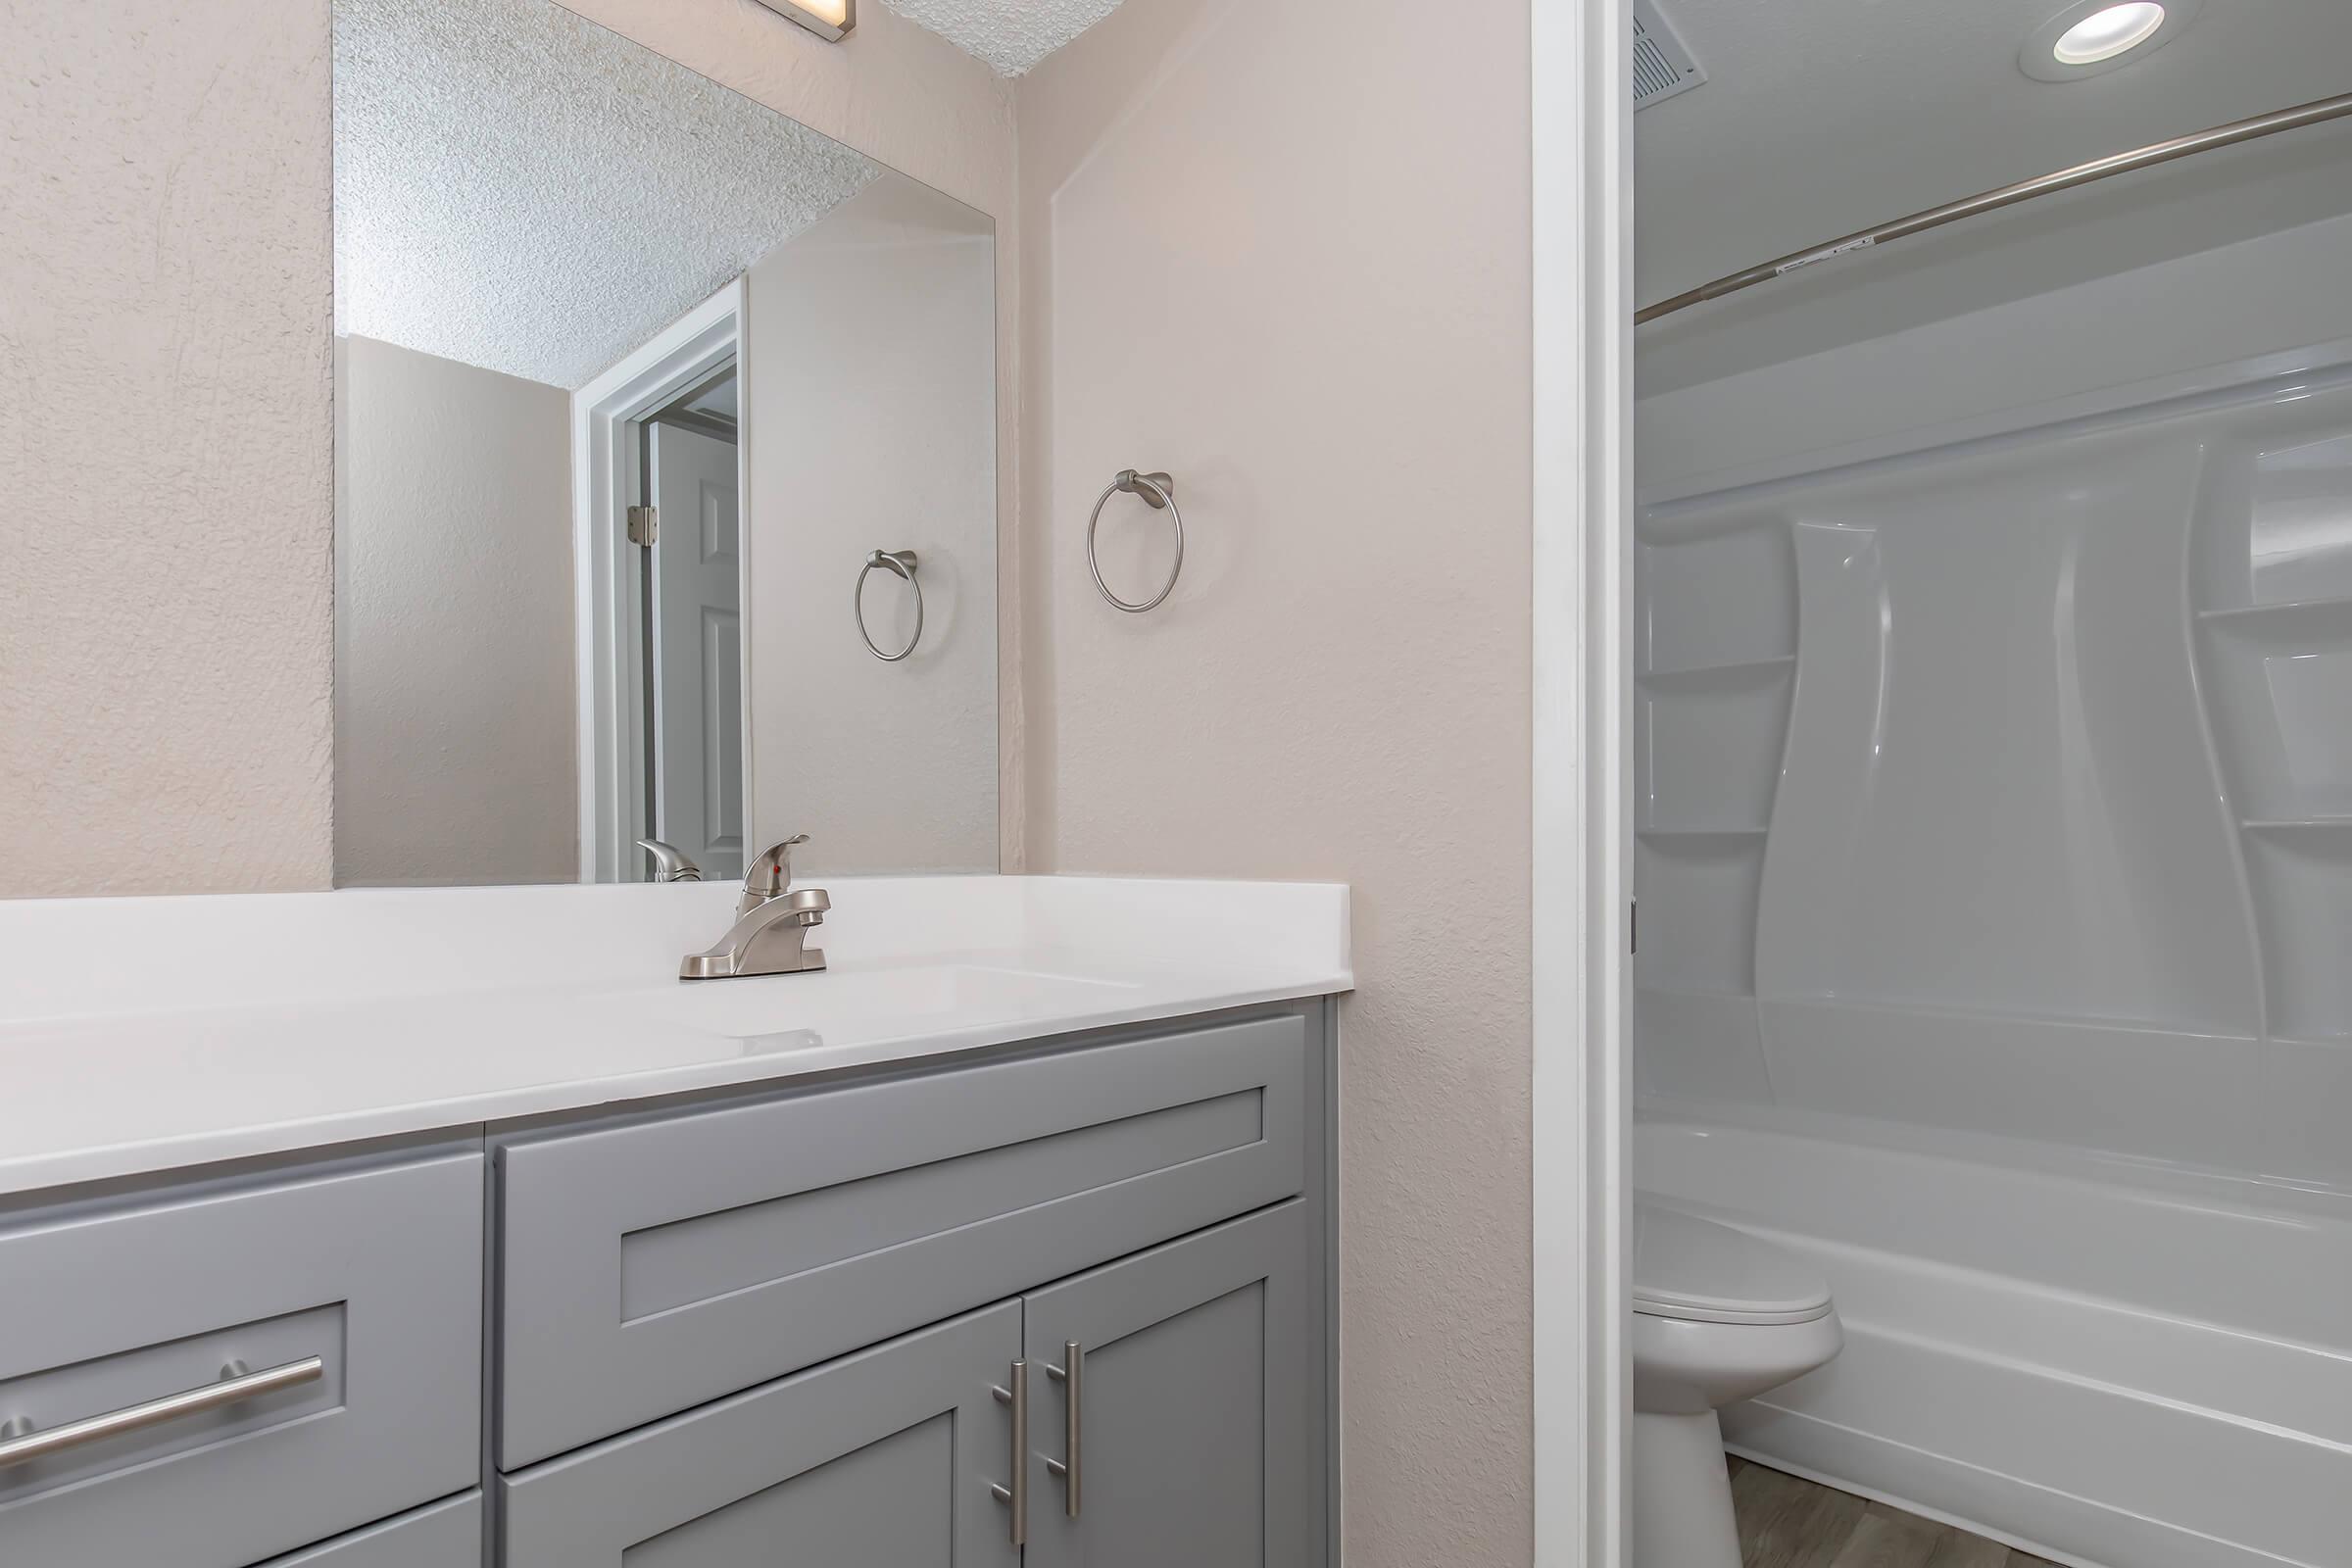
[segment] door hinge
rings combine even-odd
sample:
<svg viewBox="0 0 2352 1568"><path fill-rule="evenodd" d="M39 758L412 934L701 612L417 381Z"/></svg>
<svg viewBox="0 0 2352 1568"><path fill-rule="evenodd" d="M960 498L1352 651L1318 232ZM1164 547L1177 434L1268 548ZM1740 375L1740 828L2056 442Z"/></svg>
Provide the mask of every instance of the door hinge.
<svg viewBox="0 0 2352 1568"><path fill-rule="evenodd" d="M1638 953L1638 902L1629 902L1628 933L1629 937L1629 953Z"/></svg>
<svg viewBox="0 0 2352 1568"><path fill-rule="evenodd" d="M627 507L626 527L628 542L641 546L653 546L658 542L660 523L659 509L649 505Z"/></svg>

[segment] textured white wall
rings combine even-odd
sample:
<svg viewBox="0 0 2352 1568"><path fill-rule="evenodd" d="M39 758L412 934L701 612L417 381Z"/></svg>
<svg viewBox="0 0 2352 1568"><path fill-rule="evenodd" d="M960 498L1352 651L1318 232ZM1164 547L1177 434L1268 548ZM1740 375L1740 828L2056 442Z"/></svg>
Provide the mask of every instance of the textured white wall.
<svg viewBox="0 0 2352 1568"><path fill-rule="evenodd" d="M1340 878L1354 885L1356 993L1342 1011L1343 1393L1348 1556L1357 1568L1524 1568L1531 1546L1529 1106L1531 530L1528 8L1524 0L1484 0L1438 16L1406 0L1299 0L1261 8L1209 0L1133 0L1021 80L1026 593L1021 613L1035 648L1034 858L1042 870ZM1177 478L1191 546L1182 586L1158 612L1126 616L1100 600L1083 564L1087 511L1115 470L1165 467ZM1113 568L1132 593L1164 559L1164 520L1124 497L1104 524Z"/></svg>
<svg viewBox="0 0 2352 1568"><path fill-rule="evenodd" d="M0 603L0 896L319 887L328 879L331 648L327 12L323 0L113 0L102 6L10 3L0 13L9 63L0 78L0 480L15 523Z"/></svg>
<svg viewBox="0 0 2352 1568"><path fill-rule="evenodd" d="M876 177L872 161L548 0L339 0L335 7L335 192L337 330L575 390Z"/></svg>
<svg viewBox="0 0 2352 1568"><path fill-rule="evenodd" d="M996 870L998 859L995 255L992 226L983 216L910 180L888 174L753 269L750 278L751 644L756 825L772 837L807 831L814 841L796 862L808 870ZM922 641L907 660L886 664L866 651L851 618L850 590L866 556L875 549L915 549L926 612ZM894 651L912 629L911 597L897 578L878 570L866 579L866 616L877 644Z"/></svg>
<svg viewBox="0 0 2352 1568"><path fill-rule="evenodd" d="M887 0L892 10L932 29L1008 75L1019 75L1114 10L1120 0Z"/></svg>
<svg viewBox="0 0 2352 1568"><path fill-rule="evenodd" d="M1014 186L1011 137L1013 84L951 42L878 5L860 7L858 27L839 44L829 43L752 0L564 0L569 9L922 182L992 215L1008 215Z"/></svg>
<svg viewBox="0 0 2352 1568"><path fill-rule="evenodd" d="M357 336L336 343L337 465L334 873L337 886L482 884L574 880L577 874L575 700L568 394L560 389Z"/></svg>

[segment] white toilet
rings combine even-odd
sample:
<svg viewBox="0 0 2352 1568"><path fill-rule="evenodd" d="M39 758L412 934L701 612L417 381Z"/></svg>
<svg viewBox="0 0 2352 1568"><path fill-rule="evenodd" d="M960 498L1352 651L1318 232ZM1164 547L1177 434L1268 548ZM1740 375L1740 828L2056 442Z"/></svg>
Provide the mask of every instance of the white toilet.
<svg viewBox="0 0 2352 1568"><path fill-rule="evenodd" d="M1634 1205L1632 1348L1634 1405L1632 1458L1632 1568L1740 1568L1740 1561L1717 1410L1726 1404L1764 1393L1829 1362L1842 1347L1842 1334L1827 1283L1794 1255L1740 1231L1640 1200Z"/></svg>

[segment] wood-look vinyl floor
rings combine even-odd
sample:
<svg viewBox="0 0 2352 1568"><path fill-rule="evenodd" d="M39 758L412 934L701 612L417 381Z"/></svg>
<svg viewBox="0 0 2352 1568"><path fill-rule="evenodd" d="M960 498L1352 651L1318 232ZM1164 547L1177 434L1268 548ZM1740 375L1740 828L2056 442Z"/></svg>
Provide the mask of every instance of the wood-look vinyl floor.
<svg viewBox="0 0 2352 1568"><path fill-rule="evenodd" d="M1743 1568L2055 1568L2047 1560L1928 1519L1732 1456L1729 1460Z"/></svg>

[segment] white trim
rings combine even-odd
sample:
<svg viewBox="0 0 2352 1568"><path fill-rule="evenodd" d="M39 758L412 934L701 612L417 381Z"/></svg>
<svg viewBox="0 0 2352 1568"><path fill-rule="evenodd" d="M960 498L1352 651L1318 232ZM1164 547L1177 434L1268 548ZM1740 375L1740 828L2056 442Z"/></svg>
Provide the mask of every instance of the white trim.
<svg viewBox="0 0 2352 1568"><path fill-rule="evenodd" d="M751 287L748 270L733 283L738 411L736 439L738 514L737 549L739 580L738 599L741 632L738 641L742 833L745 863L773 840L760 837L756 812L754 723L755 700L753 646L757 631L753 565L756 532L753 523L752 432L757 426L751 360Z"/></svg>
<svg viewBox="0 0 2352 1568"><path fill-rule="evenodd" d="M741 370L747 288L740 276L572 395L572 491L578 712L578 815L581 882L621 881L630 867L637 823L645 820L642 760L647 740L643 734L640 602L615 567L624 548L627 505L638 487L640 455L625 429L732 357ZM739 552L745 623L750 625L748 444L751 409L747 400L740 409L738 444ZM745 811L751 811L749 638L744 639Z"/></svg>
<svg viewBox="0 0 2352 1568"><path fill-rule="evenodd" d="M1630 1368L1626 1338L1630 1103L1627 1052L1627 660L1631 466L1630 119L1624 0L1536 0L1532 7L1534 294L1534 675L1533 970L1535 1549L1536 1568L1622 1568L1626 1561Z"/></svg>

